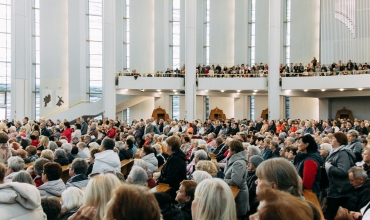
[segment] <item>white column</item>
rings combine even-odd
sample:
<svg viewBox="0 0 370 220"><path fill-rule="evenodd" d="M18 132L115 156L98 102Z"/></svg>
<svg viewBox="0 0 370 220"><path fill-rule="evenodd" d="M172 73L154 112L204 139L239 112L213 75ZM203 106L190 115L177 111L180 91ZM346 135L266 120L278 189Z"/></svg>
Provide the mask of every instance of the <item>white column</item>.
<svg viewBox="0 0 370 220"><path fill-rule="evenodd" d="M104 111L104 116L110 118L115 118L116 114L116 105L115 82L116 62L115 57L116 53L115 46L116 46L115 41L116 34L115 33L115 6L116 0L109 1L103 1L103 89Z"/></svg>
<svg viewBox="0 0 370 220"><path fill-rule="evenodd" d="M206 20L205 15L206 17L206 5L205 0L197 0L196 3L196 64L205 64L205 49L203 48L205 45L205 34L206 30L204 29Z"/></svg>
<svg viewBox="0 0 370 220"><path fill-rule="evenodd" d="M169 67L170 59L169 55L172 48L169 47L170 43L169 44L171 36L172 38L172 34L169 30L169 25L172 23L168 22L172 19L172 13L171 8L172 8L169 4L169 0L156 0L154 3L154 23L155 27L154 32L154 71L165 71Z"/></svg>
<svg viewBox="0 0 370 220"><path fill-rule="evenodd" d="M25 0L13 0L11 3L11 9L12 13L11 18L11 26L12 30L11 37L11 80L11 117L19 120L26 116L33 120L35 116L35 99L33 91L35 83L31 76L32 74L32 26L32 6L31 1Z"/></svg>
<svg viewBox="0 0 370 220"><path fill-rule="evenodd" d="M135 69L139 72L149 72L154 73L154 23L154 1L150 0L135 0L130 2L130 68Z"/></svg>
<svg viewBox="0 0 370 220"><path fill-rule="evenodd" d="M73 51L68 54L68 62L69 64L68 69L69 81L68 86L69 100L71 104L78 102L82 100L87 100L88 96L86 93L89 87L87 73L86 69L88 53L87 46L87 28L86 15L88 12L88 1L82 1L68 0L68 47L69 51Z"/></svg>
<svg viewBox="0 0 370 220"><path fill-rule="evenodd" d="M186 108L185 116L186 120L190 121L196 118L196 77L195 73L196 63L196 19L196 9L197 3L196 5L197 0L186 0L185 7L185 49L186 47L185 64L186 71L185 78L185 110Z"/></svg>
<svg viewBox="0 0 370 220"><path fill-rule="evenodd" d="M281 8L282 0L269 0L269 21L268 44L268 64L269 68L268 79L269 84L268 89L268 102L269 116L269 120L275 119L279 119L280 115L280 98L279 93L280 89L279 82L279 70L281 51L280 43L281 26L280 21L282 15L281 10L275 10Z"/></svg>
<svg viewBox="0 0 370 220"><path fill-rule="evenodd" d="M214 65L220 64L228 66L234 65L234 36L235 22L234 18L235 10L235 1L213 0L210 3L210 46L209 50L210 52L209 59L209 63Z"/></svg>
<svg viewBox="0 0 370 220"><path fill-rule="evenodd" d="M124 64L124 60L126 60L126 51L123 50L124 44L123 45L124 39L124 35L127 34L123 32L124 22L126 22L127 21L123 19L125 10L126 10L125 5L125 1L116 1L115 9L115 33L116 39L115 37L116 47L116 71L123 71Z"/></svg>
<svg viewBox="0 0 370 220"><path fill-rule="evenodd" d="M245 64L249 63L250 57L249 59L250 55L248 48L249 43L250 41L248 36L249 32L249 26L248 22L249 22L248 16L249 8L249 1L243 0L235 0L235 13L234 20L235 24L234 33L234 63L235 65L240 64Z"/></svg>
<svg viewBox="0 0 370 220"><path fill-rule="evenodd" d="M46 0L40 0L40 80L40 95L41 99L40 106L40 117L42 117L60 110L60 108L56 104L58 100L56 100L55 95L56 90L62 90L64 94L63 100L65 105L69 106L68 81L68 72L69 68L68 57L68 1L62 0L56 0L52 1ZM43 90L52 90L51 98L53 98L47 107L44 107L43 96Z"/></svg>
<svg viewBox="0 0 370 220"><path fill-rule="evenodd" d="M268 59L268 44L269 18L269 0L256 0L256 10L255 14L256 18L255 25L256 29L255 30L255 62L258 63L267 63ZM272 9L280 12L280 6L279 8Z"/></svg>
<svg viewBox="0 0 370 220"><path fill-rule="evenodd" d="M185 1L187 0L180 0L180 64L181 62L180 68L185 62L185 26Z"/></svg>

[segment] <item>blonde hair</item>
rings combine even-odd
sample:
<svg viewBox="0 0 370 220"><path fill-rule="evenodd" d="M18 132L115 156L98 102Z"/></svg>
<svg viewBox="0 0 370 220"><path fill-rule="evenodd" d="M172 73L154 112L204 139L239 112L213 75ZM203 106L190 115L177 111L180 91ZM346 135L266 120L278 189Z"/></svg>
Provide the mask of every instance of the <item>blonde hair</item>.
<svg viewBox="0 0 370 220"><path fill-rule="evenodd" d="M54 160L54 155L53 151L49 149L46 149L41 152L41 157L49 160L52 161Z"/></svg>
<svg viewBox="0 0 370 220"><path fill-rule="evenodd" d="M43 136L40 141L40 146L43 146L45 150L46 149L47 149L49 142L49 138L47 136Z"/></svg>
<svg viewBox="0 0 370 220"><path fill-rule="evenodd" d="M91 206L95 207L97 211L95 216L94 216L93 220L99 220L104 219L104 215L107 210L107 204L111 197L111 192L115 189L121 185L121 183L117 177L113 174L107 173L109 174L100 174L91 178L85 190L83 198L83 204L86 206Z"/></svg>
<svg viewBox="0 0 370 220"><path fill-rule="evenodd" d="M198 170L204 171L208 173L213 177L216 177L218 171L217 168L213 162L206 160L200 160L196 165L195 167L197 171Z"/></svg>
<svg viewBox="0 0 370 220"><path fill-rule="evenodd" d="M154 144L152 147L156 150L157 154L162 154L162 146L158 144Z"/></svg>
<svg viewBox="0 0 370 220"><path fill-rule="evenodd" d="M206 179L202 181L197 185L194 196L197 201L196 209L197 211L195 214L194 219L209 220L219 219L226 220L232 220L236 219L236 207L232 192L230 188L224 181L220 179L215 178L213 179Z"/></svg>

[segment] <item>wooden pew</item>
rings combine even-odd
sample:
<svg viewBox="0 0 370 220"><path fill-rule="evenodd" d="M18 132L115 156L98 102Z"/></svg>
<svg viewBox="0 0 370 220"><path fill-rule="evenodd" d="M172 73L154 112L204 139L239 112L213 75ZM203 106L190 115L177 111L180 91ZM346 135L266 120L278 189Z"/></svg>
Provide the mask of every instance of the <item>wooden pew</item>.
<svg viewBox="0 0 370 220"><path fill-rule="evenodd" d="M171 189L172 188L168 185L170 184L165 184L161 183L159 184L155 187L151 189L151 192L155 193L156 192L162 192L169 193Z"/></svg>
<svg viewBox="0 0 370 220"><path fill-rule="evenodd" d="M124 159L126 160L122 160L121 163L121 173L126 177L129 173L130 172L132 167L134 163L134 160L132 159Z"/></svg>
<svg viewBox="0 0 370 220"><path fill-rule="evenodd" d="M71 166L71 164L67 165L62 166L62 172L61 179L62 179L65 184L66 182L70 177L69 174L69 166Z"/></svg>
<svg viewBox="0 0 370 220"><path fill-rule="evenodd" d="M162 168L164 167L165 163L163 164L159 167L158 168L158 169L153 172L161 172Z"/></svg>
<svg viewBox="0 0 370 220"><path fill-rule="evenodd" d="M41 152L41 150L37 150L37 153L40 158Z"/></svg>
<svg viewBox="0 0 370 220"><path fill-rule="evenodd" d="M238 194L240 190L237 186L230 186L230 188L233 194L234 198L235 199Z"/></svg>
<svg viewBox="0 0 370 220"><path fill-rule="evenodd" d="M24 166L25 171L29 166L33 166L33 162L29 162L31 163L26 163Z"/></svg>

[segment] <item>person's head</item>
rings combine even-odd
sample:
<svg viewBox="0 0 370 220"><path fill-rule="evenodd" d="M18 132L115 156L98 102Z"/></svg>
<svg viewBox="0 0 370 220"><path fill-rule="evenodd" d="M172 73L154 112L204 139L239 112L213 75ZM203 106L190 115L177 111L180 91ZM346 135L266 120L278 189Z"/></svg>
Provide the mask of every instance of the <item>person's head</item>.
<svg viewBox="0 0 370 220"><path fill-rule="evenodd" d="M140 152L140 157L142 158L152 153L154 153L154 149L150 146L145 146L141 149L143 150Z"/></svg>
<svg viewBox="0 0 370 220"><path fill-rule="evenodd" d="M285 191L295 196L302 196L302 182L300 177L298 174L294 165L287 160L283 158L274 158L265 161L260 164L259 165L256 170L256 175L258 178L256 182L257 186L257 190L256 191L257 195L262 191L267 188L272 188L278 190Z"/></svg>
<svg viewBox="0 0 370 220"><path fill-rule="evenodd" d="M181 141L181 139L175 135L172 136L166 139L167 147L167 153L170 155L175 152L178 151L180 151Z"/></svg>
<svg viewBox="0 0 370 220"><path fill-rule="evenodd" d="M278 144L279 145L277 141L271 141L270 145L270 149L273 151L274 151L278 148Z"/></svg>
<svg viewBox="0 0 370 220"><path fill-rule="evenodd" d="M12 182L29 183L27 184L35 185L33 179L30 174L26 171L22 170L23 171L19 171L12 179Z"/></svg>
<svg viewBox="0 0 370 220"><path fill-rule="evenodd" d="M96 220L100 219L104 219L104 215L107 211L107 204L112 196L112 191L121 185L120 181L114 174L109 173L105 174L100 174L95 176L90 179L85 191L83 198L83 204L86 206L91 206L95 207L97 211L95 217L92 219Z"/></svg>
<svg viewBox="0 0 370 220"><path fill-rule="evenodd" d="M193 200L194 199L194 195L197 184L197 182L190 180L183 180L180 184L179 190L176 191L176 195L177 193L175 200L180 204L188 202Z"/></svg>
<svg viewBox="0 0 370 220"><path fill-rule="evenodd" d="M144 186L148 186L148 175L146 171L142 168L138 166L133 166L127 178L127 182L130 184L132 184Z"/></svg>
<svg viewBox="0 0 370 220"><path fill-rule="evenodd" d="M350 181L350 184L353 185L354 188L357 188L364 184L369 178L366 172L362 167L358 167L354 166L355 167L351 167L348 172L348 176Z"/></svg>
<svg viewBox="0 0 370 220"><path fill-rule="evenodd" d="M71 152L72 155L77 155L79 151L78 147L77 146L73 146Z"/></svg>
<svg viewBox="0 0 370 220"><path fill-rule="evenodd" d="M148 167L146 161L145 161L141 159L134 159L134 166L138 166L142 168L147 172L148 172Z"/></svg>
<svg viewBox="0 0 370 220"><path fill-rule="evenodd" d="M256 146L252 145L250 145L249 147L248 145L247 152L247 156L248 160L251 156L257 155L260 155L261 153L260 149Z"/></svg>
<svg viewBox="0 0 370 220"><path fill-rule="evenodd" d="M9 139L8 135L4 132L0 131L0 144L5 143L7 143Z"/></svg>
<svg viewBox="0 0 370 220"><path fill-rule="evenodd" d="M203 150L197 150L196 152L195 150L194 157L194 162L197 163L202 160L207 160L208 158L208 154Z"/></svg>
<svg viewBox="0 0 370 220"><path fill-rule="evenodd" d="M195 166L196 170L200 170L204 171L208 173L213 177L216 177L218 170L214 163L212 161L206 160L202 160L198 162Z"/></svg>
<svg viewBox="0 0 370 220"><path fill-rule="evenodd" d="M29 146L25 148L26 151L28 156L31 156L37 154L37 148L34 146Z"/></svg>
<svg viewBox="0 0 370 220"><path fill-rule="evenodd" d="M257 155L253 155L255 156L251 156L248 161L248 170L249 170L253 171L257 169L257 168L264 160L261 156Z"/></svg>
<svg viewBox="0 0 370 220"><path fill-rule="evenodd" d="M56 149L54 153L55 158L58 159L56 158L61 158L66 157L66 152L62 149Z"/></svg>
<svg viewBox="0 0 370 220"><path fill-rule="evenodd" d="M50 220L57 219L60 213L61 209L61 205L57 197L52 196L48 196L46 197L42 197L41 200L41 204L43 212L46 214L48 220Z"/></svg>
<svg viewBox="0 0 370 220"><path fill-rule="evenodd" d="M53 151L49 150L50 149L46 149L42 151L40 156L41 158L45 158L51 161L55 160L54 159L54 155Z"/></svg>
<svg viewBox="0 0 370 220"><path fill-rule="evenodd" d="M343 145L347 145L348 144L348 140L346 135L344 133L336 132L338 133L334 133L333 136L332 141L331 139L331 144L333 148L337 148Z"/></svg>
<svg viewBox="0 0 370 220"><path fill-rule="evenodd" d="M200 219L209 220L218 219L229 220L236 219L236 211L234 198L230 188L224 181L220 179L215 178L213 179L206 179L199 183L195 191L194 198L191 209L193 219Z"/></svg>
<svg viewBox="0 0 370 220"><path fill-rule="evenodd" d="M23 159L17 156L13 156L9 158L8 157L7 163L8 169L7 173L9 174L11 173L20 171L24 169L24 166L25 164Z"/></svg>
<svg viewBox="0 0 370 220"><path fill-rule="evenodd" d="M332 149L332 146L331 145L327 143L324 143L320 145L320 156L324 157L328 156L328 155Z"/></svg>
<svg viewBox="0 0 370 220"><path fill-rule="evenodd" d="M260 202L258 209L258 212L250 216L250 220L268 220L272 219L277 220L295 219L306 220L310 220L314 219L314 214L311 207L307 201L301 198L292 195L288 193L276 190L271 189L267 189L260 192L257 197Z"/></svg>
<svg viewBox="0 0 370 220"><path fill-rule="evenodd" d="M72 145L68 143L63 143L61 147L61 148L65 150L67 154L70 153L71 153L72 147Z"/></svg>
<svg viewBox="0 0 370 220"><path fill-rule="evenodd" d="M162 154L162 149L161 145L157 144L155 144L151 147L153 147L154 150L155 148L155 150L157 154L157 155Z"/></svg>
<svg viewBox="0 0 370 220"><path fill-rule="evenodd" d="M89 135L85 135L84 138L84 143L86 143L86 144L90 142L91 142L91 136Z"/></svg>
<svg viewBox="0 0 370 220"><path fill-rule="evenodd" d="M357 138L358 138L359 134L358 131L351 129L353 130L349 130L347 133L348 142L352 142L353 141Z"/></svg>
<svg viewBox="0 0 370 220"><path fill-rule="evenodd" d="M45 158L40 158L38 159L34 162L34 170L36 174L36 175L41 176L42 176L42 173L44 164L45 164L51 161Z"/></svg>
<svg viewBox="0 0 370 220"><path fill-rule="evenodd" d="M64 213L73 209L78 208L83 205L83 195L84 195L83 191L78 188L74 187L69 187L64 191L62 192L61 197L60 204L61 202L61 213Z"/></svg>
<svg viewBox="0 0 370 220"><path fill-rule="evenodd" d="M69 170L69 176L72 176L81 174L85 174L87 171L89 165L88 164L86 160L82 158L75 158L71 164Z"/></svg>
<svg viewBox="0 0 370 220"><path fill-rule="evenodd" d="M4 181L5 175L6 177L6 171L7 169L5 165L6 164L0 163L0 183L1 185Z"/></svg>
<svg viewBox="0 0 370 220"><path fill-rule="evenodd" d="M113 150L114 146L115 148L115 143L113 139L109 138L108 139L107 137L103 139L101 146L101 151L109 150Z"/></svg>
<svg viewBox="0 0 370 220"><path fill-rule="evenodd" d="M146 187L131 185L124 184L115 189L113 193L112 192L112 197L107 206L107 210L106 215L104 219L108 220L123 219L121 220L136 219L142 219L161 220L161 211L157 201L153 193Z"/></svg>
<svg viewBox="0 0 370 220"><path fill-rule="evenodd" d="M52 181L57 180L61 178L62 170L62 168L60 164L55 162L48 162L43 165L42 177L42 181L45 183L49 181Z"/></svg>
<svg viewBox="0 0 370 220"><path fill-rule="evenodd" d="M362 156L363 157L363 161L368 165L370 164L370 147L365 147L367 148L364 148Z"/></svg>
<svg viewBox="0 0 370 220"><path fill-rule="evenodd" d="M212 177L208 172L201 170L197 170L192 173L192 180L193 180L199 184L199 183L205 179L212 179Z"/></svg>
<svg viewBox="0 0 370 220"><path fill-rule="evenodd" d="M242 151L244 151L244 146L243 148L242 142L241 142L237 140L233 140L229 143L228 147L229 145L229 155L231 156L238 153Z"/></svg>
<svg viewBox="0 0 370 220"><path fill-rule="evenodd" d="M315 140L310 134L306 134L306 135L301 136L298 141L298 148L301 152L306 153L312 153L317 152L318 146L317 148L317 144Z"/></svg>

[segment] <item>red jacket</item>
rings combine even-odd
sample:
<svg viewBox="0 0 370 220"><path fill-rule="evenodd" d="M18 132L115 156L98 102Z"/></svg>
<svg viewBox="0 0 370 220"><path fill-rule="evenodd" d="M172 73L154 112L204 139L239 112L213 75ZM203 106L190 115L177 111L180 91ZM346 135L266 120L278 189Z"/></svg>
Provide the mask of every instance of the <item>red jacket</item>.
<svg viewBox="0 0 370 220"><path fill-rule="evenodd" d="M67 139L69 144L71 141L72 129L70 128L66 128L61 134L60 136L65 136Z"/></svg>
<svg viewBox="0 0 370 220"><path fill-rule="evenodd" d="M108 137L113 139L115 137L116 133L116 129L113 127L112 128L108 130L107 134L106 134Z"/></svg>
<svg viewBox="0 0 370 220"><path fill-rule="evenodd" d="M39 144L40 143L39 140L35 139L37 140L32 140L31 145L37 147Z"/></svg>

